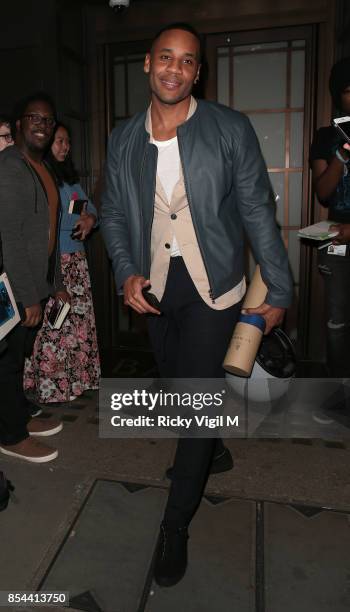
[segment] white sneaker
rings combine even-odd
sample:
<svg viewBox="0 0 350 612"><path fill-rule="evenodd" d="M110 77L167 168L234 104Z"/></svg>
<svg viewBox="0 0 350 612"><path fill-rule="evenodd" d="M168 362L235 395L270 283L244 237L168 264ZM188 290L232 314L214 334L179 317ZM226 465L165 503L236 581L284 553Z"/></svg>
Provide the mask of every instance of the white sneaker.
<svg viewBox="0 0 350 612"><path fill-rule="evenodd" d="M32 418L27 425L27 430L30 436L48 436L55 435L63 429L63 423L55 419L44 419Z"/></svg>
<svg viewBox="0 0 350 612"><path fill-rule="evenodd" d="M58 455L58 451L43 444L34 438L29 437L17 444L8 446L0 446L0 453L35 463L45 463L54 460Z"/></svg>

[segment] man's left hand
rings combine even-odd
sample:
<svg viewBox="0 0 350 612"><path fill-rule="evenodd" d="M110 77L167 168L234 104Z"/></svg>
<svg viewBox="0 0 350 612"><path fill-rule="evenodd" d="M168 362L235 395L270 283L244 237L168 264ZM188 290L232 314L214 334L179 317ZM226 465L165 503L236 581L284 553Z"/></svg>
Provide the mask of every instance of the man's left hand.
<svg viewBox="0 0 350 612"><path fill-rule="evenodd" d="M60 299L64 302L66 302L70 303L71 301L69 294L65 291L59 291L55 293L55 299Z"/></svg>
<svg viewBox="0 0 350 612"><path fill-rule="evenodd" d="M285 312L285 308L275 307L270 305L266 303L262 303L259 307L255 308L251 308L243 309L241 313L248 314L259 314L263 316L265 320L266 324L264 335L268 335L273 328L281 325L284 317Z"/></svg>

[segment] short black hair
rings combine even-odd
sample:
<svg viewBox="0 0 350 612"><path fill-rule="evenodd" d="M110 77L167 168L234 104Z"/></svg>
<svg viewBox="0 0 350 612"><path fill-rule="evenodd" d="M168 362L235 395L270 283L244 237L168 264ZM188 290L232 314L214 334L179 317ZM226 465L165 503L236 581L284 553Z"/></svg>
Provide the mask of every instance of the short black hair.
<svg viewBox="0 0 350 612"><path fill-rule="evenodd" d="M12 137L14 133L15 133L13 120L12 119L9 115L1 113L0 114L0 125L5 125L9 127Z"/></svg>
<svg viewBox="0 0 350 612"><path fill-rule="evenodd" d="M152 41L151 46L151 51L155 43L158 39L163 33L168 31L177 29L178 30L182 30L191 33L197 40L199 44L199 62L203 61L202 60L203 48L202 38L196 29L190 24L185 22L175 22L167 25L162 28L157 32Z"/></svg>
<svg viewBox="0 0 350 612"><path fill-rule="evenodd" d="M336 107L339 111L342 111L342 94L346 88L350 85L350 57L345 57L333 65L330 76L329 83L329 87L333 102Z"/></svg>
<svg viewBox="0 0 350 612"><path fill-rule="evenodd" d="M57 179L58 185L61 186L65 182L71 185L75 184L79 182L79 175L74 165L70 150L64 162L59 162L54 156L50 147L45 155L45 159L53 171ZM71 139L71 132L68 126L61 122L56 123L51 144L54 140L58 129L63 128L67 131L70 141Z"/></svg>
<svg viewBox="0 0 350 612"><path fill-rule="evenodd" d="M5 114L0 113L0 124L5 124L9 125L11 124L11 120L9 116Z"/></svg>
<svg viewBox="0 0 350 612"><path fill-rule="evenodd" d="M15 121L19 119L24 115L27 108L31 103L40 101L48 104L52 108L54 117L56 118L56 109L55 104L53 99L47 92L43 91L37 91L23 98L16 103L14 108L13 117Z"/></svg>

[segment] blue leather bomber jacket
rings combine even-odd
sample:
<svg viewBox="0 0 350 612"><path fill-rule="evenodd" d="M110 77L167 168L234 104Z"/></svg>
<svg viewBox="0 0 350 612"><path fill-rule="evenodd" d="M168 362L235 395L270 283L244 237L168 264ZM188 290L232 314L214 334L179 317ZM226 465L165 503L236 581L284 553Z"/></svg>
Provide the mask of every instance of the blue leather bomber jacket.
<svg viewBox="0 0 350 612"><path fill-rule="evenodd" d="M199 100L195 114L177 128L179 149L188 200L198 242L206 269L213 299L232 289L242 278L244 273L244 231L248 239L256 261L260 264L262 276L268 288L267 302L273 306L288 307L292 299L292 285L287 255L275 219L275 210L270 183L258 141L249 120L245 115L213 102ZM149 142L149 135L145 128L146 111L124 122L113 130L109 139L101 215L101 227L108 253L112 261L118 291L122 290L123 283L131 274L141 274L149 279L150 271L150 245L155 193L157 162L157 147Z"/></svg>

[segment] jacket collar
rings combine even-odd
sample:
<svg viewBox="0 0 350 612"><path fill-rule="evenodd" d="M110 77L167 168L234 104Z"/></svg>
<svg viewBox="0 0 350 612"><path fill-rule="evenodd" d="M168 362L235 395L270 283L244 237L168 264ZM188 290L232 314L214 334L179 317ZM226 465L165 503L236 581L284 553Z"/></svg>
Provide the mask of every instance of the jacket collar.
<svg viewBox="0 0 350 612"><path fill-rule="evenodd" d="M152 140L152 129L151 108L151 104L150 104L147 110L145 122L145 128L148 133L150 136L151 142ZM184 123L188 121L194 114L196 112L197 106L197 102L196 100L192 95L190 99L190 104L188 112L186 119Z"/></svg>

